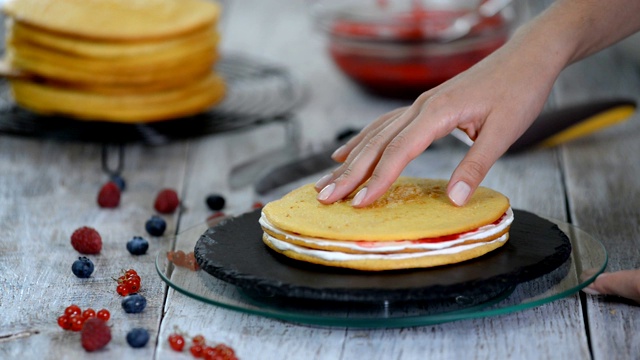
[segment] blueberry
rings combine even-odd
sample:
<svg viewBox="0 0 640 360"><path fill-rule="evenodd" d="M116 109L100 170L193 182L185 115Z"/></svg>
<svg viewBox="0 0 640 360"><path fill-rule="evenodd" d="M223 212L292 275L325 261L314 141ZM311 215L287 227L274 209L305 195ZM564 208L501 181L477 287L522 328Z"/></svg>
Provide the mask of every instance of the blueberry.
<svg viewBox="0 0 640 360"><path fill-rule="evenodd" d="M79 257L78 260L74 261L71 268L74 275L80 278L89 278L92 273L93 273L94 269L94 265L90 259L86 257Z"/></svg>
<svg viewBox="0 0 640 360"><path fill-rule="evenodd" d="M136 255L140 255L145 254L149 247L149 244L147 240L139 236L134 236L133 238L128 241L126 245L127 249L131 254Z"/></svg>
<svg viewBox="0 0 640 360"><path fill-rule="evenodd" d="M126 187L126 183L123 177L117 174L115 174L110 177L110 180L114 182L121 191L124 191Z"/></svg>
<svg viewBox="0 0 640 360"><path fill-rule="evenodd" d="M147 343L149 339L149 334L147 330L143 328L135 328L127 333L126 338L127 342L131 347L135 348L139 348L144 347Z"/></svg>
<svg viewBox="0 0 640 360"><path fill-rule="evenodd" d="M121 304L123 308L126 313L139 313L143 311L147 304L146 298L139 294L132 294L127 296L123 299Z"/></svg>
<svg viewBox="0 0 640 360"><path fill-rule="evenodd" d="M150 219L146 221L145 226L146 231L152 236L162 236L166 229L166 223L164 219L157 215L153 215Z"/></svg>
<svg viewBox="0 0 640 360"><path fill-rule="evenodd" d="M224 208L226 202L224 197L220 195L216 194L212 194L208 196L207 195L206 202L207 205L211 210L216 211L220 210Z"/></svg>

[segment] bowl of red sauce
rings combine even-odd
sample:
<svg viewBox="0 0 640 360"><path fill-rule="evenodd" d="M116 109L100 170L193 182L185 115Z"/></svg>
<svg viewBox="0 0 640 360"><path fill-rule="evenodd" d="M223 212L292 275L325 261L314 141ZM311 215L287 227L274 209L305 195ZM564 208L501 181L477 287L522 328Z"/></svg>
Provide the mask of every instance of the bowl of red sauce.
<svg viewBox="0 0 640 360"><path fill-rule="evenodd" d="M493 16L483 17L462 37L452 40L443 39L440 33L460 17L477 9L482 1L404 0L390 0L330 1L315 1L313 12L317 25L327 36L327 51L336 66L350 79L367 91L382 96L404 98L415 97L466 70L504 44L509 37L514 19L512 7L507 7Z"/></svg>

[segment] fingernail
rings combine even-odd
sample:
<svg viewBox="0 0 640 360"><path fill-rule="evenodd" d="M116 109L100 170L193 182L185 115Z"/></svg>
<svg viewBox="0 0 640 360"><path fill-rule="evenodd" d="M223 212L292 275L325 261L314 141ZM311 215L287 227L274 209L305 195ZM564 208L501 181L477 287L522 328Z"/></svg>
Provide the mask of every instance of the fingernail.
<svg viewBox="0 0 640 360"><path fill-rule="evenodd" d="M454 185L449 193L449 197L452 202L457 206L461 206L465 204L468 196L469 196L471 189L469 185L463 181L459 181Z"/></svg>
<svg viewBox="0 0 640 360"><path fill-rule="evenodd" d="M330 174L328 174L323 176L315 183L314 187L317 189L323 189L327 184L331 178L333 176Z"/></svg>
<svg viewBox="0 0 640 360"><path fill-rule="evenodd" d="M343 145L338 148L332 153L331 158L335 158L336 157L345 149L346 145Z"/></svg>
<svg viewBox="0 0 640 360"><path fill-rule="evenodd" d="M367 192L367 187L363 187L360 191L357 192L352 201L351 205L354 206L358 206L361 204L365 197Z"/></svg>
<svg viewBox="0 0 640 360"><path fill-rule="evenodd" d="M600 295L602 294L589 286L582 289L583 292L592 295Z"/></svg>
<svg viewBox="0 0 640 360"><path fill-rule="evenodd" d="M329 198L329 197L333 192L335 189L336 185L335 183L331 183L323 188L318 195L317 199L323 201Z"/></svg>

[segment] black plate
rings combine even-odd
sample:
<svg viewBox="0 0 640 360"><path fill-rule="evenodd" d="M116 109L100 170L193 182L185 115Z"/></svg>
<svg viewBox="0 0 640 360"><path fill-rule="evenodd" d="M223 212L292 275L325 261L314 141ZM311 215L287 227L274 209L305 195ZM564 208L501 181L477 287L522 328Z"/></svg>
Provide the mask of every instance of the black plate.
<svg viewBox="0 0 640 360"><path fill-rule="evenodd" d="M289 259L269 249L262 241L262 231L258 221L261 213L259 209L228 220L206 231L197 242L195 248L196 259L203 270L217 278L235 285L250 295L341 301L394 301L439 300L461 297L476 297L488 293L499 293L519 284L541 276L559 267L570 257L571 245L566 235L553 223L534 214L520 210L514 210L514 220L510 232L510 239L503 247L481 257L458 264L425 269L377 272L366 272L321 266Z"/></svg>

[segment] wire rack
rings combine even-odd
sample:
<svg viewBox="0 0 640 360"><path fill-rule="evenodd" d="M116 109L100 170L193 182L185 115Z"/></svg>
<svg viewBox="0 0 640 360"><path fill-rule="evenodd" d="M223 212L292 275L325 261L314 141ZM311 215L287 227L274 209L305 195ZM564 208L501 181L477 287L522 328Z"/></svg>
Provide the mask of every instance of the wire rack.
<svg viewBox="0 0 640 360"><path fill-rule="evenodd" d="M68 141L94 142L108 144L142 143L152 145L162 145L175 140L191 138L243 128L278 121L288 122L292 116L293 112L301 103L305 96L304 88L284 67L241 54L225 54L216 66L216 71L226 79L228 89L225 98L221 103L209 110L195 116L153 123L126 124L96 121L84 121L58 116L44 116L33 113L18 106L13 102L8 84L5 80L0 81L0 133L29 137L45 138Z"/></svg>

